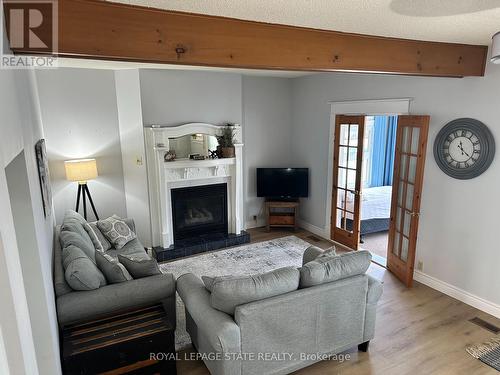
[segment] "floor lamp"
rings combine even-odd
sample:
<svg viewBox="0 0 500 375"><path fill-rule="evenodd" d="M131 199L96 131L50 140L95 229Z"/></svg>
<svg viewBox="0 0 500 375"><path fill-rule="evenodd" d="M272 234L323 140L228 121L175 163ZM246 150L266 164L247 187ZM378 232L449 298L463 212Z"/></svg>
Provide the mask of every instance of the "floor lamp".
<svg viewBox="0 0 500 375"><path fill-rule="evenodd" d="M90 192L87 185L87 181L94 179L98 176L96 163L96 159L81 159L79 160L71 160L65 161L65 165L66 177L68 181L78 182L78 188L75 211L79 211L80 197L81 197L84 213L84 218L87 219L87 211L86 200L88 199L96 219L99 220Z"/></svg>

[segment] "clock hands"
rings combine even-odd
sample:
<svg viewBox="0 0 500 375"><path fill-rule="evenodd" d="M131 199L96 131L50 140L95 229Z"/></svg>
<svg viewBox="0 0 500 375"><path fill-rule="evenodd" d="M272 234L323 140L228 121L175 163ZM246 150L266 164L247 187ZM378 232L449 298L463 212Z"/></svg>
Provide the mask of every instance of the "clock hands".
<svg viewBox="0 0 500 375"><path fill-rule="evenodd" d="M463 156L464 154L470 158L471 156L463 149L463 145L461 140L460 143L456 146L461 150L462 154Z"/></svg>

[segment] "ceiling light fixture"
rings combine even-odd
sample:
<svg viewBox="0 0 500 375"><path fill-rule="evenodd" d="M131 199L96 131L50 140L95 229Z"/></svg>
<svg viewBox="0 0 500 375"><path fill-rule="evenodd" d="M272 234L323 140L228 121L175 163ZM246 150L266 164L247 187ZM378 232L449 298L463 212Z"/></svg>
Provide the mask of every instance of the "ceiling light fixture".
<svg viewBox="0 0 500 375"><path fill-rule="evenodd" d="M496 64L500 64L500 31L493 35L492 40L493 41L492 46L491 62Z"/></svg>

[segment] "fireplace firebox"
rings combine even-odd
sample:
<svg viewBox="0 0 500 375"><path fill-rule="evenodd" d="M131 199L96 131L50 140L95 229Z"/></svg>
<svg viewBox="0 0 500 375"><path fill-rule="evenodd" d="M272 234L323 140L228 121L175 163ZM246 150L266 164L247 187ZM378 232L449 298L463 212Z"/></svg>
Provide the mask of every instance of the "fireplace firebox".
<svg viewBox="0 0 500 375"><path fill-rule="evenodd" d="M178 188L171 190L174 243L179 243L180 240L195 238L206 235L222 234L227 235L228 231L227 183Z"/></svg>

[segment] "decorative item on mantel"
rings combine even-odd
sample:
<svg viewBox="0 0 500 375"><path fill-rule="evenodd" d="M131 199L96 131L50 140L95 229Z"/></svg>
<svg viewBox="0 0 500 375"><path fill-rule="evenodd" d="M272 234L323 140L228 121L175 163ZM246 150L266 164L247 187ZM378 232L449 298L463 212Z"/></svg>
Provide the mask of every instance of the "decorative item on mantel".
<svg viewBox="0 0 500 375"><path fill-rule="evenodd" d="M238 124L232 124L228 123L222 129L221 134L216 137L219 144L217 148L217 154L219 158L231 158L235 157L235 147L234 149L235 131L234 127Z"/></svg>
<svg viewBox="0 0 500 375"><path fill-rule="evenodd" d="M176 158L176 154L175 150L168 150L164 155L164 161L166 162L170 162L175 160Z"/></svg>

